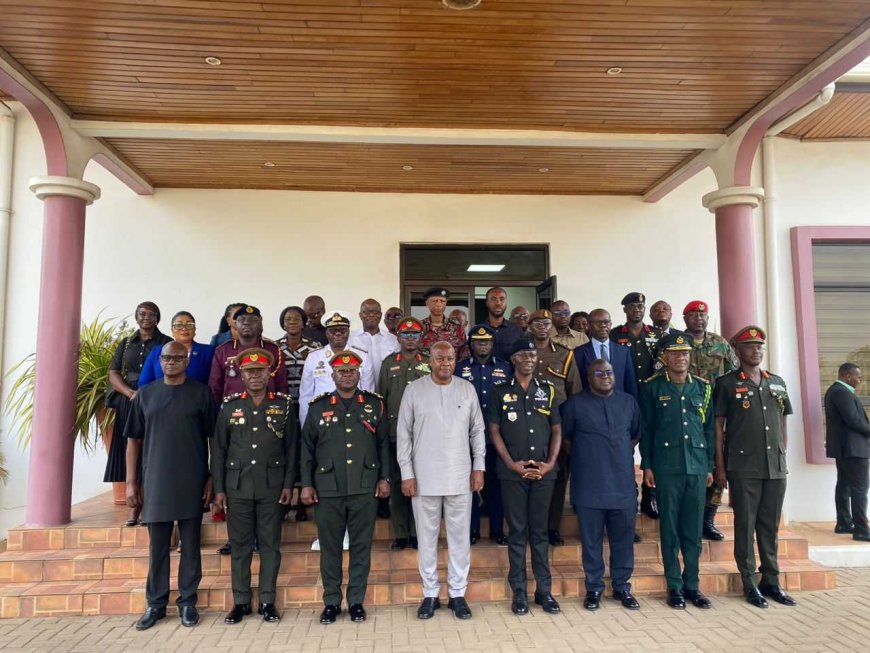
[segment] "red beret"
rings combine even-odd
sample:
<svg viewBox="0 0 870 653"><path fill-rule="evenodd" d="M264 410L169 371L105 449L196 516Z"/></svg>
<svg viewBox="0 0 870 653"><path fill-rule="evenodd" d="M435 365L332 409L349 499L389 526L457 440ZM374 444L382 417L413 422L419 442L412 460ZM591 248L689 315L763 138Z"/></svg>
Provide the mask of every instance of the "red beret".
<svg viewBox="0 0 870 653"><path fill-rule="evenodd" d="M703 301L699 300L693 300L686 305L683 311L683 316L691 312L709 312L709 304Z"/></svg>

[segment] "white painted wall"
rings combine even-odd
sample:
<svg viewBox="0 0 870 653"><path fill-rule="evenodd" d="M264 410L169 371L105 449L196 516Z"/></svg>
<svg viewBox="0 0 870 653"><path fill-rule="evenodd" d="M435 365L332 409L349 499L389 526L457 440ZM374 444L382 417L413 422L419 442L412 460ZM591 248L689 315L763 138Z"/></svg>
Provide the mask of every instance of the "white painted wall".
<svg viewBox="0 0 870 653"><path fill-rule="evenodd" d="M675 309L677 326L682 306L691 299L705 299L715 308L710 330L718 327L718 301L713 217L700 204L701 195L715 188L712 173L703 172L658 204L650 205L631 197L584 197L335 193L226 190L158 190L153 197L137 197L95 164L87 169L86 179L100 186L104 195L88 211L82 317L130 315L138 301L153 300L162 308L165 328L172 311L188 309L198 318L200 340L208 340L227 302L245 300L263 309L267 335L278 336L278 311L314 292L324 295L328 308L342 308L355 317L361 299L373 295L386 308L399 300L399 244L403 242L514 243L550 242L552 272L558 275L559 295L575 308L606 307L618 323L622 317L619 299L630 290L644 291L651 301L667 299ZM38 303L42 205L26 188L29 177L44 173L44 159L35 125L18 107L7 329L3 335L7 368L34 349ZM870 144L804 146L788 142L782 155L781 211L796 223L845 223L849 214L856 223L870 198L857 180L870 178ZM819 500L832 485L829 470L807 469L798 462L803 453L797 416L793 422L792 481L788 499L793 518L830 517L827 498ZM12 476L7 486L0 486L0 538L10 526L23 522L28 454L7 438L8 418L0 419L0 441ZM77 453L73 499L80 500L106 489L101 483L105 453ZM782 260L784 312L793 310L789 262ZM796 366L783 370L799 409ZM783 252L789 250L785 220L781 232ZM784 351L795 351L795 335L790 333ZM849 173L849 184L839 176Z"/></svg>

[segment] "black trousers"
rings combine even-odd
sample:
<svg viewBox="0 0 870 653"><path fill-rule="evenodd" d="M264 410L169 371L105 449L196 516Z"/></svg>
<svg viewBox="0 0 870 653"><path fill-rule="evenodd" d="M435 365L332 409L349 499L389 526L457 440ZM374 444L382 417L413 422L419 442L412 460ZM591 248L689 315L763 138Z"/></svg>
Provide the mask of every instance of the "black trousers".
<svg viewBox="0 0 870 653"><path fill-rule="evenodd" d="M532 569L536 582L536 592L551 592L552 579L549 564L549 541L547 531L547 517L555 483L553 480L528 481L520 479L516 481L501 480L502 497L508 529L509 584L512 590L526 589L526 555L527 545L531 550Z"/></svg>
<svg viewBox="0 0 870 653"><path fill-rule="evenodd" d="M411 537L416 537L416 529L410 496L406 497L401 491L391 492L389 500L390 505L392 534L395 539L407 539ZM391 440L390 445L391 467L391 475L396 489L400 489L401 472L397 459L397 443Z"/></svg>
<svg viewBox="0 0 870 653"><path fill-rule="evenodd" d="M603 543L605 528L610 549L610 563L612 587L614 591L629 591L631 587L630 580L634 566L634 538L636 518L636 510L634 506L624 509L600 509L575 506L579 522L579 529L582 546L582 560L585 578L586 592L603 592L605 588L603 580L605 568L603 553Z"/></svg>
<svg viewBox="0 0 870 653"><path fill-rule="evenodd" d="M483 491L485 502L486 512L489 519L489 536L493 537L504 533L504 515L503 502L501 494L501 486L496 473L496 462L498 455L494 448L487 444L485 460L485 486ZM472 497L471 522L471 531L480 533L481 512L478 497Z"/></svg>
<svg viewBox="0 0 870 653"><path fill-rule="evenodd" d="M150 540L149 551L149 568L146 583L146 602L149 607L160 609L166 608L169 597L171 536L175 522L151 522L148 526ZM202 518L198 516L193 518L178 521L179 535L182 545L178 575L179 596L175 603L179 606L195 606L197 602L197 592L202 576L200 541Z"/></svg>
<svg viewBox="0 0 870 653"><path fill-rule="evenodd" d="M854 526L855 533L866 535L870 532L867 513L868 497L868 487L870 487L870 459L864 458L853 458L837 459L838 485L840 481L840 469L842 465L846 487L851 504L851 522ZM840 513L838 504L838 524L840 524Z"/></svg>
<svg viewBox="0 0 870 653"><path fill-rule="evenodd" d="M548 525L548 530L559 531L560 527L561 518L564 512L565 502L570 475L571 471L570 458L565 449L561 449L557 458L558 470L556 479L549 508Z"/></svg>
<svg viewBox="0 0 870 653"><path fill-rule="evenodd" d="M847 479L846 458L836 458L835 460L837 473L835 489L836 524L838 527L853 528L853 523L851 505L851 491Z"/></svg>

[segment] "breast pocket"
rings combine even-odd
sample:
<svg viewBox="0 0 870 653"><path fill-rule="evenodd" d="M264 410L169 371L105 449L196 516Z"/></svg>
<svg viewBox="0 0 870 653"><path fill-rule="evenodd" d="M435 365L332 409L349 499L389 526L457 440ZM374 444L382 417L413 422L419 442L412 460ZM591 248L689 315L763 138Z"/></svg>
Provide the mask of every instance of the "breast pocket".
<svg viewBox="0 0 870 653"><path fill-rule="evenodd" d="M376 458L366 457L363 468L361 479L361 487L366 488L375 488L378 478L379 463Z"/></svg>
<svg viewBox="0 0 870 653"><path fill-rule="evenodd" d="M318 491L329 492L333 492L337 491L337 482L335 475L333 462L331 460L324 463L316 468L314 481L315 487Z"/></svg>
<svg viewBox="0 0 870 653"><path fill-rule="evenodd" d="M283 457L273 457L268 460L267 467L267 487L272 488L276 488L283 487L283 483L285 474L285 461Z"/></svg>
<svg viewBox="0 0 870 653"><path fill-rule="evenodd" d="M240 476L240 460L237 458L228 458L225 463L225 487L229 489L238 489Z"/></svg>

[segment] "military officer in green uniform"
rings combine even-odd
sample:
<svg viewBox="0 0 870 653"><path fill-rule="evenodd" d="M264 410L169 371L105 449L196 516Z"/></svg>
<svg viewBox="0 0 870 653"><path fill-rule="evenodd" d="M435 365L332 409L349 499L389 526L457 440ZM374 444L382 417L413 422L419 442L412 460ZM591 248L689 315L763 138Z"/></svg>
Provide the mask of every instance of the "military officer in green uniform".
<svg viewBox="0 0 870 653"><path fill-rule="evenodd" d="M787 606L796 606L796 601L783 592L779 583L779 568L777 558L777 535L786 488L786 453L787 443L786 416L793 413L785 384L782 378L761 369L765 332L758 326L747 326L739 331L731 341L736 350L740 368L718 378L715 385L716 477L722 487L730 486L730 494L734 515L735 546L734 553L748 603L760 608L768 608L767 597ZM757 584L753 545L756 539L760 557L761 583Z"/></svg>
<svg viewBox="0 0 870 653"><path fill-rule="evenodd" d="M294 481L294 462L298 433L291 397L286 393L268 391L269 369L273 362L272 353L264 349L250 348L240 353L235 362L244 383L245 391L225 398L218 417L212 445L210 468L214 483L215 509L226 511L228 536L232 546L231 563L234 606L224 619L226 624L235 624L251 613L251 566L255 536L259 542L260 562L258 594L260 599L258 611L266 622L276 622L281 619L275 605L276 583L281 562L280 543L285 506L289 505Z"/></svg>
<svg viewBox="0 0 870 653"><path fill-rule="evenodd" d="M701 300L693 300L686 305L683 311L683 315L687 333L692 336L692 348L689 371L694 375L703 378L712 384L721 376L738 368L738 361L733 349L725 338L717 334L707 331L709 304ZM704 516L702 536L706 539L720 541L725 539L724 534L715 527L715 517L722 500L723 487L716 482L714 473L714 483L708 488Z"/></svg>
<svg viewBox="0 0 870 653"><path fill-rule="evenodd" d="M413 317L403 317L395 329L401 351L389 356L382 361L378 378L377 389L383 398L389 423L390 468L390 476L395 479L400 477L397 459L397 421L402 397L408 384L431 373L428 361L420 352L420 346L423 328L421 322ZM390 498L391 525L394 539L390 549L404 550L409 544L416 549L416 532L410 498L405 496L400 492L392 492Z"/></svg>
<svg viewBox="0 0 870 653"><path fill-rule="evenodd" d="M341 612L342 544L345 531L349 534L349 571L347 598L351 620L358 623L367 619L363 605L371 563L371 546L379 499L390 497L389 458L389 432L384 403L378 395L358 389L362 359L353 350L336 352L329 361L336 389L311 400L302 435L300 466L303 503L316 506L315 517L320 543L320 564L324 605L319 621L324 624L334 623Z"/></svg>
<svg viewBox="0 0 870 653"><path fill-rule="evenodd" d="M714 426L711 399L711 384L688 373L690 354L692 347L686 334L668 334L659 343L665 368L642 383L640 397L643 431L640 443L641 461L645 484L657 490L663 563L668 589L667 605L677 609L685 609L687 599L698 608L711 608L712 604L700 591L699 567L702 521L706 489L713 481ZM682 553L683 567L681 574L678 553Z"/></svg>

